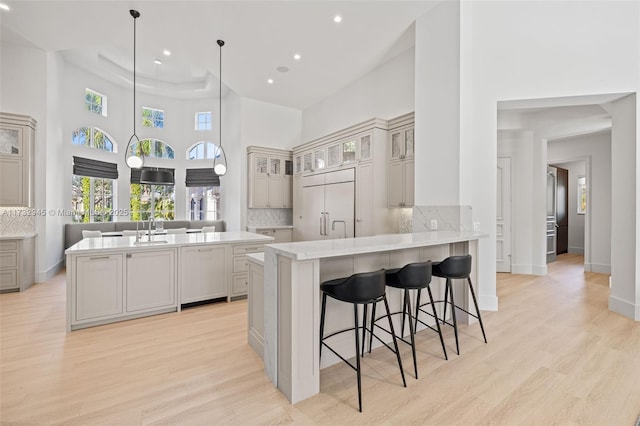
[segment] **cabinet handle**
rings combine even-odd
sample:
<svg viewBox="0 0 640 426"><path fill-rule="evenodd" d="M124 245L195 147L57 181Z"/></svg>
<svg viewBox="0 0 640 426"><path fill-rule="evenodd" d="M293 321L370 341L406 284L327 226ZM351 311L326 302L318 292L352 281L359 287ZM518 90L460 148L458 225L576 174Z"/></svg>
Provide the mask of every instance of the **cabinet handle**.
<svg viewBox="0 0 640 426"><path fill-rule="evenodd" d="M100 256L96 257L91 257L90 260L98 260L109 259L109 256ZM128 254L127 257L130 257L130 254Z"/></svg>
<svg viewBox="0 0 640 426"><path fill-rule="evenodd" d="M213 251L213 248L201 248L203 249L198 249L198 252L208 252Z"/></svg>

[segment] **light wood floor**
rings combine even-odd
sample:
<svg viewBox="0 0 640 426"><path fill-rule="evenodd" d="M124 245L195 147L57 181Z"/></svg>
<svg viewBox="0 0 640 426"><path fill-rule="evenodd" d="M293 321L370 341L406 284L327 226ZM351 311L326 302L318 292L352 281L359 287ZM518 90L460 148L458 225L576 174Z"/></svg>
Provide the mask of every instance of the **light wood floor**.
<svg viewBox="0 0 640 426"><path fill-rule="evenodd" d="M395 424L472 425L477 424L524 425L633 425L640 412L640 323L607 311L608 276L583 272L581 256L565 255L550 266L550 273L544 277L498 274L499 312L483 313L489 341L485 346L477 325L461 328L461 355L457 357L451 329L445 335L450 361L443 360L435 333L421 332L417 341L420 380L414 380L409 346L401 345L408 387L403 389L393 354L382 347L366 357L363 364L363 413L358 413L355 374L346 365L337 365L321 372L321 394L293 406L274 388L263 374L261 362L246 342L246 301L217 304L65 334L65 276L61 274L22 293L0 294L1 321L0 420L2 424L140 425L147 424L219 425L224 424Z"/></svg>

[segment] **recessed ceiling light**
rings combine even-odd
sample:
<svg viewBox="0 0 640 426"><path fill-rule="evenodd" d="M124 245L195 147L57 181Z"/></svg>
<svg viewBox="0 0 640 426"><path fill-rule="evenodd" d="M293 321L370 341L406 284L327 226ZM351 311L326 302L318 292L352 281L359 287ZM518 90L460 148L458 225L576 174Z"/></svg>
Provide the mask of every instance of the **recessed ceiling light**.
<svg viewBox="0 0 640 426"><path fill-rule="evenodd" d="M342 17L340 15L336 15L333 20L334 20L335 23L340 23L342 21Z"/></svg>
<svg viewBox="0 0 640 426"><path fill-rule="evenodd" d="M285 73L289 71L289 68L285 66L278 66L276 69L278 72Z"/></svg>
<svg viewBox="0 0 640 426"><path fill-rule="evenodd" d="M301 55L296 53L297 54L293 54L295 55L293 56L295 60L299 61L301 59Z"/></svg>
<svg viewBox="0 0 640 426"><path fill-rule="evenodd" d="M0 3L0 9L7 11L10 11L10 7L6 4L4 3Z"/></svg>
<svg viewBox="0 0 640 426"><path fill-rule="evenodd" d="M164 51L163 49L163 53L165 56L169 56L171 55L171 51L170 51L166 49Z"/></svg>
<svg viewBox="0 0 640 426"><path fill-rule="evenodd" d="M160 59L156 59L155 58L154 63L159 65L163 63L162 62Z"/></svg>
<svg viewBox="0 0 640 426"><path fill-rule="evenodd" d="M273 84L274 82L274 80L270 78L267 80L268 85L269 84Z"/></svg>

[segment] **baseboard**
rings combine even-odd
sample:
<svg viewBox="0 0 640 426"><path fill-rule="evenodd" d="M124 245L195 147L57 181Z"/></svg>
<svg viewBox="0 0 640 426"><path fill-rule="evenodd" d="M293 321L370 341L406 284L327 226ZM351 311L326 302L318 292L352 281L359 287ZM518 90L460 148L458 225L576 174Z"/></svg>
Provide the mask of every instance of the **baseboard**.
<svg viewBox="0 0 640 426"><path fill-rule="evenodd" d="M608 306L610 310L624 316L632 319L636 321L640 321L640 305L635 305L629 302L618 298L614 296L609 296Z"/></svg>
<svg viewBox="0 0 640 426"><path fill-rule="evenodd" d="M498 297L494 295L486 295L480 294L478 302L480 310L494 311L498 311Z"/></svg>
<svg viewBox="0 0 640 426"><path fill-rule="evenodd" d="M534 275L538 275L543 276L547 274L548 270L546 265L539 266L535 266L535 264L532 269L532 274Z"/></svg>
<svg viewBox="0 0 640 426"><path fill-rule="evenodd" d="M603 264L585 263L585 265L584 269L586 272L590 272L606 274L611 274L611 265L607 264Z"/></svg>
<svg viewBox="0 0 640 426"><path fill-rule="evenodd" d="M582 247L568 247L568 253L573 254L577 254L584 255L584 248Z"/></svg>
<svg viewBox="0 0 640 426"><path fill-rule="evenodd" d="M62 259L45 271L40 271L37 273L36 282L41 283L47 281L55 276L59 271L63 269L64 265L64 259Z"/></svg>
<svg viewBox="0 0 640 426"><path fill-rule="evenodd" d="M514 274L520 274L531 275L532 273L532 266L530 265L524 265L512 264L511 267L511 273Z"/></svg>

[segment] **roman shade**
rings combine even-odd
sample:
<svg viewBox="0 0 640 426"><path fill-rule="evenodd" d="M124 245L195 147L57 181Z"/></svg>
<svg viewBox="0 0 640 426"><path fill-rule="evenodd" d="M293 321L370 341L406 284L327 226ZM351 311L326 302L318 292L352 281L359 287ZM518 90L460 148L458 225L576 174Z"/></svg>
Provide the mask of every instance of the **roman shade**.
<svg viewBox="0 0 640 426"><path fill-rule="evenodd" d="M219 177L212 168L197 168L193 169L186 169L186 176L185 183L186 187L199 187L220 186L220 181Z"/></svg>
<svg viewBox="0 0 640 426"><path fill-rule="evenodd" d="M143 170L168 172L172 175L172 180L171 184L175 183L175 169L165 168L148 167L144 167L140 169L132 168L131 171L130 184L140 184L140 180L141 174Z"/></svg>
<svg viewBox="0 0 640 426"><path fill-rule="evenodd" d="M73 156L73 174L79 176L102 178L109 179L118 179L118 175L117 164L91 159L81 157Z"/></svg>

